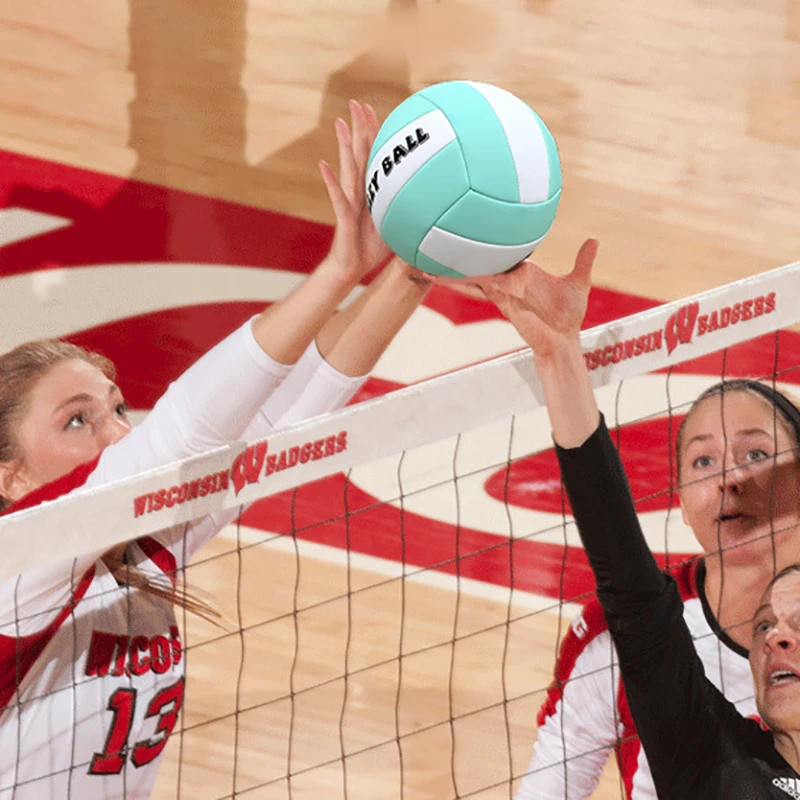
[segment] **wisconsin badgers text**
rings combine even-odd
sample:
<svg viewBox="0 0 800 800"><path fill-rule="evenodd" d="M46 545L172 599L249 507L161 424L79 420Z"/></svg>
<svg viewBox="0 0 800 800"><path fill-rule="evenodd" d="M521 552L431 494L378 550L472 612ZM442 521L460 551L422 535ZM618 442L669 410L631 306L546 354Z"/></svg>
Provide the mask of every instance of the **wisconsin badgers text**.
<svg viewBox="0 0 800 800"><path fill-rule="evenodd" d="M700 336L773 312L776 307L776 294L771 293L718 309L706 314L699 314L699 302L690 303L680 308L669 317L663 329L656 330L624 341L611 344L583 353L588 369L592 370L661 349L665 346L669 355L681 344L689 344L695 335Z"/></svg>
<svg viewBox="0 0 800 800"><path fill-rule="evenodd" d="M231 483L237 496L246 484L257 483L262 475L266 476L312 461L336 455L347 449L347 431L342 431L334 435L270 454L267 440L250 446L237 456L230 469L167 488L162 489L134 498L134 516L138 517L228 489Z"/></svg>

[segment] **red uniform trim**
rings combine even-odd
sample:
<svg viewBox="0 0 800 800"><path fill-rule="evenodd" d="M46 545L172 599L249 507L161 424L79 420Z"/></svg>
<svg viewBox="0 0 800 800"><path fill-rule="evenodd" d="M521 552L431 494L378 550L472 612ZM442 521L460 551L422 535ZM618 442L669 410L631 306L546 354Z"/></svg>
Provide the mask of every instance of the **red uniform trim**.
<svg viewBox="0 0 800 800"><path fill-rule="evenodd" d="M62 609L52 623L44 629L34 634L17 638L0 635L0 712L4 711L9 702L31 668L68 617L74 610L87 591L95 575L95 569L93 565L83 576L69 601Z"/></svg>
<svg viewBox="0 0 800 800"><path fill-rule="evenodd" d="M149 536L144 536L137 540L137 543L144 553L163 573L169 577L174 587L177 579L177 562L173 554L159 542L155 539Z"/></svg>
<svg viewBox="0 0 800 800"><path fill-rule="evenodd" d="M4 710L26 675L65 621L84 596L95 575L95 569L93 565L84 573L70 599L50 625L34 634L17 638L0 635L0 713ZM34 490L9 507L3 513L8 514L34 507L44 502L55 500L84 485L97 466L100 456L80 466L54 481Z"/></svg>
<svg viewBox="0 0 800 800"><path fill-rule="evenodd" d="M580 637L576 631L576 622L572 625L563 640L556 665L555 676L548 690L546 699L539 712L537 719L537 724L540 728L549 717L555 715L557 704L562 700L564 687L570 679L576 663L579 657L590 642L600 633L607 629L605 619L602 608L597 600L593 599L584 606L578 625L585 630L585 634Z"/></svg>

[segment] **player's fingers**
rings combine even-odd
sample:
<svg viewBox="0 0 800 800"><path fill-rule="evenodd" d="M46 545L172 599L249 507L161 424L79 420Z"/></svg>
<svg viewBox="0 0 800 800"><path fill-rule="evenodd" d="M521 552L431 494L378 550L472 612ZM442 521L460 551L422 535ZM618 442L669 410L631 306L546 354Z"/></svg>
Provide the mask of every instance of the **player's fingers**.
<svg viewBox="0 0 800 800"><path fill-rule="evenodd" d="M338 224L346 223L351 221L353 214L351 204L334 172L328 163L324 161L319 161L319 169L324 183Z"/></svg>
<svg viewBox="0 0 800 800"><path fill-rule="evenodd" d="M352 137L352 146L354 162L358 171L358 182L362 185L367 167L367 162L371 145L371 137L365 110L357 101L350 101L350 107L353 130Z"/></svg>
<svg viewBox="0 0 800 800"><path fill-rule="evenodd" d="M452 281L451 283L447 284L450 288L466 296L476 299L484 301L487 299L486 291L477 283L471 283Z"/></svg>
<svg viewBox="0 0 800 800"><path fill-rule="evenodd" d="M341 118L337 118L334 124L337 138L339 161L339 182L346 197L352 200L357 182L357 169L353 158L351 134L346 122Z"/></svg>
<svg viewBox="0 0 800 800"><path fill-rule="evenodd" d="M492 291L500 291L505 294L519 297L523 297L525 293L525 288L528 283L533 281L533 272L536 266L525 259L504 272L489 276L479 282L485 288L487 284L491 284Z"/></svg>
<svg viewBox="0 0 800 800"><path fill-rule="evenodd" d="M492 279L481 283L480 287L486 299L492 302L500 310L502 314L508 318L513 306L513 303L518 301L503 291L496 281Z"/></svg>
<svg viewBox="0 0 800 800"><path fill-rule="evenodd" d="M369 104L364 104L364 109L369 137L370 148L376 137L380 127L380 121L374 108Z"/></svg>

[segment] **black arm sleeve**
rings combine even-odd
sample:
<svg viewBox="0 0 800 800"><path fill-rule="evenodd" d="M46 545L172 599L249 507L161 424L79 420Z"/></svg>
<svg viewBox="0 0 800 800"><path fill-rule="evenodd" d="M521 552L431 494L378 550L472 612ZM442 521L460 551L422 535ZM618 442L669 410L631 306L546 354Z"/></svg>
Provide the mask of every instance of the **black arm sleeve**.
<svg viewBox="0 0 800 800"><path fill-rule="evenodd" d="M556 448L564 481L582 541L597 580L597 593L619 656L620 667L631 711L657 785L666 790L700 785L725 756L720 726L734 737L744 720L705 677L703 666L683 617L683 606L675 581L660 571L648 547L639 523L621 462L602 418L599 427L582 446L570 450Z"/></svg>

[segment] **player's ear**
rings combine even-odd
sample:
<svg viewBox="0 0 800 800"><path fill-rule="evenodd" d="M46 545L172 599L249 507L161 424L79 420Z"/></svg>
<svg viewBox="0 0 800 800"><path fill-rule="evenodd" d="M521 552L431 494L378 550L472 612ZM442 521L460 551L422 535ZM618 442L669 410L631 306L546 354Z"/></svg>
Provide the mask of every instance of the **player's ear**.
<svg viewBox="0 0 800 800"><path fill-rule="evenodd" d="M24 496L27 492L26 485L20 474L20 464L13 462L0 462L0 500L2 500L2 506L6 506L14 502Z"/></svg>

